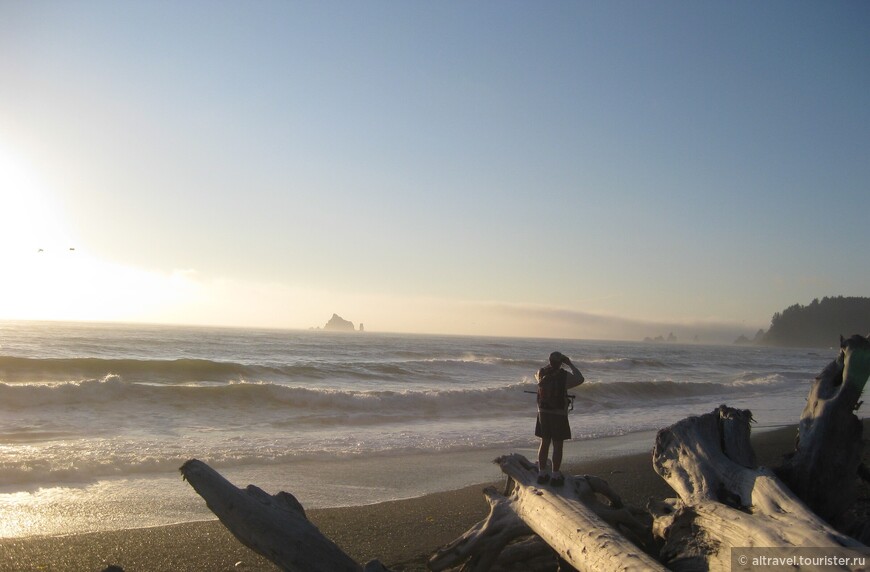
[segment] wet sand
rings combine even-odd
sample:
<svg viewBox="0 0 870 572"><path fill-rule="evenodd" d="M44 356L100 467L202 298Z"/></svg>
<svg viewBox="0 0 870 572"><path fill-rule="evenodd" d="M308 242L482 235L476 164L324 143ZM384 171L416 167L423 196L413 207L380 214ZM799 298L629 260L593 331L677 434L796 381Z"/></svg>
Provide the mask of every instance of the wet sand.
<svg viewBox="0 0 870 572"><path fill-rule="evenodd" d="M111 564L122 567L126 572L149 571L244 571L248 572L275 571L276 567L242 545L217 520L158 527L61 536L0 539L0 571L101 571ZM426 570L425 562L434 550L456 538L488 514L488 506L481 492L486 483L417 498L362 506L307 511L309 517L323 532L360 563L377 558L397 572ZM650 497L663 498L676 496L653 470L649 452L571 464L562 468L573 474L592 474L604 477L629 505L643 506ZM795 427L755 433L751 439L760 465L777 465L783 453L792 449Z"/></svg>

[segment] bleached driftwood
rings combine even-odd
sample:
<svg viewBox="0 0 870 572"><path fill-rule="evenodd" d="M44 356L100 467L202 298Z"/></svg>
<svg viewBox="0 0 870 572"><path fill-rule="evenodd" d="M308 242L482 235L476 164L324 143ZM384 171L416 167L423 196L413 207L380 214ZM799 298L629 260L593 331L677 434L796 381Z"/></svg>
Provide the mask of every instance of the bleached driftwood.
<svg viewBox="0 0 870 572"><path fill-rule="evenodd" d="M186 462L180 469L184 478L206 502L208 506L230 532L245 545L287 571L310 572L389 572L377 559L361 566L318 530L307 518L302 506L293 495L285 492L270 495L254 485L250 485L245 489L238 488L205 463L194 459Z"/></svg>
<svg viewBox="0 0 870 572"><path fill-rule="evenodd" d="M672 569L731 570L731 547L864 547L861 543L835 530L810 510L769 469L756 467L749 439L750 411L730 408L723 405L711 413L686 419L658 432L653 458L654 468L680 496L679 501L658 504L654 530L667 540L661 558Z"/></svg>
<svg viewBox="0 0 870 572"><path fill-rule="evenodd" d="M860 334L845 340L841 339L840 354L816 378L810 390L805 408L801 416L795 450L777 470L778 476L813 510L837 528L851 524L844 522L844 516L858 499L858 478L863 448L863 425L853 412L859 407L861 395L870 375L870 341Z"/></svg>
<svg viewBox="0 0 870 572"><path fill-rule="evenodd" d="M557 564L554 551L539 536L534 535L508 545L500 554L497 561L492 568L492 572L527 572L539 570L552 570Z"/></svg>
<svg viewBox="0 0 870 572"><path fill-rule="evenodd" d="M490 512L486 519L477 523L459 538L435 552L429 559L428 566L432 571L436 572L460 565L467 561L465 569L473 571L490 570L495 561L510 542L518 538L532 534L531 529L520 520L510 506L508 499L490 487L486 487L484 493L490 505Z"/></svg>
<svg viewBox="0 0 870 572"><path fill-rule="evenodd" d="M513 509L526 524L556 551L561 558L580 571L633 570L663 570L660 564L624 536L617 528L642 540L647 534L645 527L622 505L621 501L603 480L593 477L566 477L563 487L543 486L537 485L537 468L520 454L503 456L496 461L513 484L510 496ZM613 505L607 505L597 500L596 493L609 495Z"/></svg>
<svg viewBox="0 0 870 572"><path fill-rule="evenodd" d="M559 487L537 485L537 469L524 456L513 454L495 460L509 478L505 497L490 489L487 494L492 506L490 517L475 526L458 540L437 552L430 561L430 569L441 570L471 556L467 570L485 570L498 556L498 551L508 542L528 529L537 534L563 559L578 570L602 571L613 570L665 570L662 566L624 535L632 536L640 545L651 539L648 528L637 519L603 480L593 476L567 477L563 486ZM608 504L600 501L597 495L606 496Z"/></svg>

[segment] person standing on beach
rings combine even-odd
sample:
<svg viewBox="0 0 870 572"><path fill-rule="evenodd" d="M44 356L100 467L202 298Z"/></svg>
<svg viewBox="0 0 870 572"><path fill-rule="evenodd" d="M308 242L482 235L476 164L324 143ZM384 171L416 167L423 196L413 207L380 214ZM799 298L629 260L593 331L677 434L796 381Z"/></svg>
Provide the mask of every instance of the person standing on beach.
<svg viewBox="0 0 870 572"><path fill-rule="evenodd" d="M571 438L571 431L568 419L568 401L567 390L582 384L585 380L581 372L576 368L568 357L557 351L550 354L548 365L539 369L535 376L538 383L537 397L538 411L535 434L541 441L538 453L539 475L537 481L540 485L550 482L553 486L561 486L564 482L564 477L560 471L564 440ZM553 447L552 466L553 472L551 477L547 470L547 463L551 442ZM569 367L570 371L563 369L563 364Z"/></svg>

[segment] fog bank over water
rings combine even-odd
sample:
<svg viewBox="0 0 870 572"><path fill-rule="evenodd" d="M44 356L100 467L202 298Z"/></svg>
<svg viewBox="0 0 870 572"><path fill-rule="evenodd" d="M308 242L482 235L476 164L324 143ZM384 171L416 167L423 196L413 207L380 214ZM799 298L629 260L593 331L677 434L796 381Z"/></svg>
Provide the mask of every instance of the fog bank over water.
<svg viewBox="0 0 870 572"><path fill-rule="evenodd" d="M558 337L588 339L606 339L635 341L661 336L666 339L672 333L677 342L693 343L732 343L741 335L752 336L760 328L767 327L763 324L738 323L712 319L680 322L676 321L663 321L643 320L617 316L610 316L561 308L553 308L524 305L493 304L492 310L504 316L506 320L512 320L524 324L530 330L546 332L542 337Z"/></svg>

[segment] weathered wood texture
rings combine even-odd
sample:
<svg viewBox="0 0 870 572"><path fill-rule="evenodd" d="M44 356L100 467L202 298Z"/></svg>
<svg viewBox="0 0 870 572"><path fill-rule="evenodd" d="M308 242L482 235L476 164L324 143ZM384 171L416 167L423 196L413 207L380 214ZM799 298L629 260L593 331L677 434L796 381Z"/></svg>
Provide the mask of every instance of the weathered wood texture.
<svg viewBox="0 0 870 572"><path fill-rule="evenodd" d="M206 502L208 506L230 532L244 544L285 570L295 572L373 572L387 570L377 561L373 561L362 567L319 531L307 518L303 508L293 495L285 492L270 495L254 485L241 489L235 486L209 466L199 460L189 460L180 469L184 478Z"/></svg>
<svg viewBox="0 0 870 572"><path fill-rule="evenodd" d="M858 497L859 471L863 450L863 425L854 413L860 403L861 395L870 375L870 340L856 334L847 340L842 340L839 355L815 379L811 387L805 408L800 419L795 449L777 470L777 474L815 512L835 526L843 525L843 516L854 504Z"/></svg>
<svg viewBox="0 0 870 572"><path fill-rule="evenodd" d="M863 547L860 543L834 529L806 507L769 469L756 467L749 439L751 412L722 406L711 413L686 419L658 432L653 457L654 468L680 496L679 500L656 506L656 521L654 529L667 540L661 557L671 569L730 570L730 547L830 547L844 546Z"/></svg>
<svg viewBox="0 0 870 572"><path fill-rule="evenodd" d="M505 494L501 495L491 488L485 491L491 506L490 515L455 541L436 552L430 560L429 567L436 572L466 562L462 570L475 571L509 569L511 563L521 562L522 570L554 570L554 552L579 571L635 570L664 570L657 562L641 548L652 546L649 517L644 511L629 509L603 479L592 476L566 476L564 486L537 485L537 468L522 456L514 454L496 460L508 478ZM533 533L548 546L542 555L540 541L529 540L508 545L513 539Z"/></svg>
<svg viewBox="0 0 870 572"><path fill-rule="evenodd" d="M648 530L622 503L603 481L595 477L566 477L563 487L543 486L537 484L537 469L521 455L514 454L496 459L502 470L514 483L509 496L511 508L527 525L573 567L581 571L634 570L663 570L662 566L638 546L627 539L623 532L633 536L641 543L649 536ZM597 494L609 495L610 503L606 504L598 500Z"/></svg>
<svg viewBox="0 0 870 572"><path fill-rule="evenodd" d="M519 519L511 507L508 499L490 487L483 490L490 505L490 512L486 519L476 524L459 538L436 551L429 559L428 567L434 572L465 564L462 570L476 571L489 571L504 549L512 540L533 534L531 529Z"/></svg>

